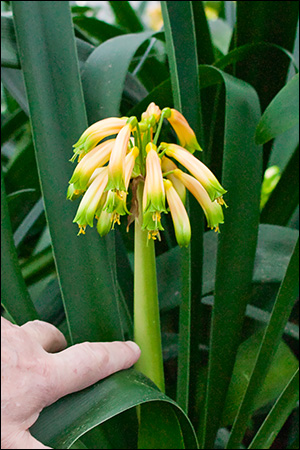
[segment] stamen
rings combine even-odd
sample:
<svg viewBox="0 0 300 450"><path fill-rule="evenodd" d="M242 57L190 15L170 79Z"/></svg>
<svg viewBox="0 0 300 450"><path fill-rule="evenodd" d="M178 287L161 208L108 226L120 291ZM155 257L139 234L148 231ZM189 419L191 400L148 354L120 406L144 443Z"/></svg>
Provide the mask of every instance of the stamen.
<svg viewBox="0 0 300 450"><path fill-rule="evenodd" d="M228 206L224 200L222 195L220 198L219 196L216 200L218 204L223 205L227 208Z"/></svg>
<svg viewBox="0 0 300 450"><path fill-rule="evenodd" d="M78 236L81 234L85 234L86 225L78 225L79 227L79 231L77 235Z"/></svg>
<svg viewBox="0 0 300 450"><path fill-rule="evenodd" d="M114 228L115 223L119 224L118 225L122 224L120 222L120 215L117 213L113 213L112 218L111 216L112 228L113 230Z"/></svg>

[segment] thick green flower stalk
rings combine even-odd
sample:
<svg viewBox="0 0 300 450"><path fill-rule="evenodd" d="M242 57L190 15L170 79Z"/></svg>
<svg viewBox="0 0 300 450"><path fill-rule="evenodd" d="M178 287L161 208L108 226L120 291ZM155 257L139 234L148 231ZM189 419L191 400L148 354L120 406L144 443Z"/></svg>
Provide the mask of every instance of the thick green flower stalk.
<svg viewBox="0 0 300 450"><path fill-rule="evenodd" d="M222 207L225 203L222 197L226 192L211 171L192 154L197 150L201 150L195 134L182 114L174 109L166 108L162 110L152 102L143 114L140 121L135 117L108 118L95 123L85 131L74 146L73 162L78 158L78 163L70 180L67 198L73 200L83 196L74 220L79 226L79 234L85 234L87 225L92 228L96 219L98 233L103 236L120 223L121 217L127 215L128 226L135 221L135 338L142 351L142 356L137 367L148 376L163 390L164 386L155 264L154 240L160 240L163 229L161 222L162 214L170 213L173 221L176 240L180 246L189 246L192 232L187 212L184 205L187 189L193 194L204 211L209 227L219 232L219 225L224 221ZM172 143L158 143L160 132L165 118L176 133L180 145ZM132 193L131 205L127 204L129 189Z"/></svg>

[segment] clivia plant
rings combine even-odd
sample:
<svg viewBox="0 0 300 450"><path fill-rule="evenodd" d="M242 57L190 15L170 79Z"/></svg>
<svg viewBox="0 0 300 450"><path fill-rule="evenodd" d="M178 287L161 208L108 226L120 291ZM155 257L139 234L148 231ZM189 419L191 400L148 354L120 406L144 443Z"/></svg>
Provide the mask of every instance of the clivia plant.
<svg viewBox="0 0 300 450"><path fill-rule="evenodd" d="M40 441L54 448L271 448L297 448L298 382L299 378L297 354L299 331L296 304L298 296L298 195L299 175L298 100L299 80L295 46L298 22L298 2L242 2L162 1L158 11L161 21L153 31L148 22L153 2L141 2L137 10L128 2L100 2L100 12L94 6L71 5L67 2L18 1L2 3L2 81L3 85L2 126L2 274L1 297L4 317L20 325L35 318L51 322L64 333L69 345L87 341L136 340L143 352L135 367L115 374L84 390L63 398L43 410L30 432ZM105 6L112 12L113 20L105 20Z"/></svg>

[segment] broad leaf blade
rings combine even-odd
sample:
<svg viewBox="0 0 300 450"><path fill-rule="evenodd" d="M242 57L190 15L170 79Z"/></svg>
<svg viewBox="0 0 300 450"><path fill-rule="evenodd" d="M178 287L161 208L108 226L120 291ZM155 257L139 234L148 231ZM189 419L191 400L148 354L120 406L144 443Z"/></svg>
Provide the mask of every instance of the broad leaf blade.
<svg viewBox="0 0 300 450"><path fill-rule="evenodd" d="M161 412L156 407L156 422L152 424L155 433L160 434L162 443L164 433L165 417L167 410L166 405L173 410L168 413L173 414L175 413L179 421L187 448L198 448L194 432L189 420L175 402L171 400L156 388L154 384L143 375L131 369L115 374L82 391L65 397L43 410L37 422L31 429L32 434L38 439L55 448L69 448L75 441L97 425L102 424L109 419L138 405L150 402L165 402Z"/></svg>
<svg viewBox="0 0 300 450"><path fill-rule="evenodd" d="M255 398L259 393L258 385L261 387L271 363L273 357L277 349L285 326L297 298L299 286L298 274L299 270L299 240L298 240L282 283L274 305L268 326L266 328L261 344L249 381L247 389L242 401L236 418L233 426L227 448L238 448L241 442L250 418L253 412Z"/></svg>
<svg viewBox="0 0 300 450"><path fill-rule="evenodd" d="M1 286L1 302L9 314L18 325L21 325L28 321L39 318L36 311L29 295L20 269L17 255L13 240L12 232L3 179L2 172L1 170L1 277L2 281Z"/></svg>
<svg viewBox="0 0 300 450"><path fill-rule="evenodd" d="M72 167L69 161L72 146L87 126L71 19L68 3L17 2L13 4L14 19L16 23L17 37L29 104L37 158L43 191L45 206L66 312L74 342L86 340L111 340L122 339L122 333L110 266L107 262L107 250L105 242L94 233L90 233L82 239L76 236L76 227L72 222L76 206L66 200L67 183L71 175Z"/></svg>
<svg viewBox="0 0 300 450"><path fill-rule="evenodd" d="M274 224L283 226L288 224L288 222L299 203L299 145L292 156L279 181L269 198L261 213L261 222L264 223Z"/></svg>
<svg viewBox="0 0 300 450"><path fill-rule="evenodd" d="M207 400L205 422L200 432L204 434L206 429L206 447L211 448L219 425L238 347L240 343L243 320L244 315L251 291L251 285L258 231L261 176L262 170L262 158L261 149L254 144L254 132L260 113L258 98L253 88L241 81L214 68L205 66L201 69L202 81L205 75L218 82L225 82L225 124L223 168L222 184L227 191L226 200L229 206L224 212L225 222L221 229L219 240L215 292L215 302L213 311L209 365ZM243 126L238 122L237 117L243 117Z"/></svg>
<svg viewBox="0 0 300 450"><path fill-rule="evenodd" d="M129 34L122 36L118 36L107 41L102 44L94 50L87 60L85 64L82 78L85 100L89 107L87 111L89 122L91 123L109 116L119 116L120 112L120 107L125 80L131 61L139 46L153 35L152 31L136 34ZM97 99L95 99L95 92L97 92Z"/></svg>
<svg viewBox="0 0 300 450"><path fill-rule="evenodd" d="M281 134L296 125L299 121L299 74L296 74L287 84L275 97L265 111L261 118L256 131L256 142L259 144L263 144Z"/></svg>
<svg viewBox="0 0 300 450"><path fill-rule="evenodd" d="M297 369L275 404L255 436L248 448L251 449L266 449L270 448L278 433L280 431L288 417L297 403L299 395L299 369Z"/></svg>
<svg viewBox="0 0 300 450"><path fill-rule="evenodd" d="M191 198L189 210L193 237L189 249L181 249L181 260L182 276L180 317L179 322L179 346L177 392L177 401L187 412L190 404L193 416L196 397L195 391L196 387L196 368L199 362L199 353L198 349L199 339L198 332L201 303L199 301L201 290L202 266L202 255L203 219L197 203ZM200 142L201 120L200 91L199 80L197 46L195 38L195 22L194 24L192 2L181 2L168 1L161 2L166 36L166 43L169 62L174 103L175 108L181 112L187 120ZM186 65L186 57L190 62ZM192 96L193 102L189 101ZM192 261L198 262L193 265Z"/></svg>

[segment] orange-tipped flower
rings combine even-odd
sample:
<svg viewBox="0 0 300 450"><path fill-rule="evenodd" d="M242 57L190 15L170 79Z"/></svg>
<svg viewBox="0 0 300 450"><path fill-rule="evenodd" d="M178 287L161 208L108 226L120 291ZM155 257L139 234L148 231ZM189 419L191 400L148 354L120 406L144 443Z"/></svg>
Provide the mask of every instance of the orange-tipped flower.
<svg viewBox="0 0 300 450"><path fill-rule="evenodd" d="M190 223L184 205L186 194L186 187L194 195L204 210L209 227L218 229L220 223L224 223L221 205L226 205L222 197L226 192L212 173L204 164L191 154L196 150L200 150L195 134L181 113L168 107L161 109L153 101L143 114L140 123L135 116L128 118L111 118L102 120L89 127L74 146L75 147L73 161L78 154L79 160L69 183L67 198L73 200L83 194L74 222L78 223L80 230L84 235L87 224L93 227L94 216L98 219L97 230L102 237L114 228L115 223L120 224L120 216L130 214L128 225L134 221L140 208L143 216L142 229L147 230L149 239L160 239L160 233L163 229L161 222L161 213L167 213L166 200L170 209L175 228L176 238L180 246L188 245L191 235ZM163 143L157 144L164 123L164 119L168 119L177 134L181 145ZM139 182L144 184L142 205L138 204L140 200L137 195ZM127 207L127 198L132 178L132 205ZM185 167L192 175L181 171L177 166L177 162Z"/></svg>
<svg viewBox="0 0 300 450"><path fill-rule="evenodd" d="M111 139L97 146L82 158L76 167L71 178L69 183L73 183L75 188L79 190L85 190L88 183L93 173L97 168L101 167L108 162L116 139Z"/></svg>
<svg viewBox="0 0 300 450"><path fill-rule="evenodd" d="M188 246L191 238L191 230L189 218L185 208L179 196L170 180L164 180L166 195L172 218L177 242L178 242L179 246L184 247Z"/></svg>
<svg viewBox="0 0 300 450"><path fill-rule="evenodd" d="M187 149L189 152L194 153L195 150L202 150L197 140L194 132L182 114L175 109L170 109L171 113L170 117L166 116L166 117L176 133L178 137L181 146Z"/></svg>
<svg viewBox="0 0 300 450"><path fill-rule="evenodd" d="M222 196L226 191L221 185L217 179L209 169L200 161L195 157L188 151L181 147L175 144L164 144L166 147L166 154L171 157L172 157L189 170L189 171L203 186L206 190L212 202ZM222 200L219 201L222 203Z"/></svg>
<svg viewBox="0 0 300 450"><path fill-rule="evenodd" d="M103 139L107 137L118 133L122 128L126 124L127 118L113 118L115 117L101 120L92 125L88 128L85 131L74 146L74 154L70 161L74 161L77 155L81 157L87 153L99 143Z"/></svg>
<svg viewBox="0 0 300 450"><path fill-rule="evenodd" d="M208 225L211 229L215 228L217 232L219 229L219 224L224 223L224 219L223 212L221 205L216 202L218 201L211 201L206 191L199 181L190 175L185 173L177 168L174 172L174 176L180 180L193 195L197 200L201 206L205 214L207 221Z"/></svg>
<svg viewBox="0 0 300 450"><path fill-rule="evenodd" d="M142 115L142 119L144 122L148 121L153 122L153 124L157 123L159 120L161 115L161 111L159 107L153 102L151 103L150 103L147 109Z"/></svg>

